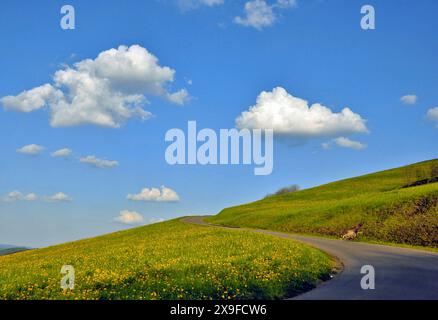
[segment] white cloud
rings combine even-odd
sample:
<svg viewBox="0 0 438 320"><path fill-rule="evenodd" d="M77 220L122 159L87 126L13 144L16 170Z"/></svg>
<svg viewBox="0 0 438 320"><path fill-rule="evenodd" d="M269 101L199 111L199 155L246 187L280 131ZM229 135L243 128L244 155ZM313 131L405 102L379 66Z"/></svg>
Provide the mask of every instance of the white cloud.
<svg viewBox="0 0 438 320"><path fill-rule="evenodd" d="M54 101L62 97L62 93L49 84L46 84L27 91L23 91L23 92L16 96L6 96L0 99L0 101L3 105L6 110L25 112L30 112L42 108L47 105L47 101Z"/></svg>
<svg viewBox="0 0 438 320"><path fill-rule="evenodd" d="M144 219L143 216L138 213L134 211L133 211L124 210L119 213L119 216L115 217L113 221L124 224L133 225L139 224L143 223Z"/></svg>
<svg viewBox="0 0 438 320"><path fill-rule="evenodd" d="M167 99L172 102L179 105L183 105L189 98L189 95L187 90L185 89L183 89L174 93L170 94L167 95Z"/></svg>
<svg viewBox="0 0 438 320"><path fill-rule="evenodd" d="M60 192L55 194L51 196L38 197L35 193L32 193L24 194L19 191L16 190L9 193L3 198L3 201L7 202L24 201L35 201L40 200L52 202L56 202L71 201L71 198L64 193Z"/></svg>
<svg viewBox="0 0 438 320"><path fill-rule="evenodd" d="M55 202L64 202L71 201L71 198L69 196L62 192L59 192L55 194L46 198L48 201Z"/></svg>
<svg viewBox="0 0 438 320"><path fill-rule="evenodd" d="M32 155L36 155L42 153L44 149L42 146L34 144L30 144L22 147L16 150L19 153Z"/></svg>
<svg viewBox="0 0 438 320"><path fill-rule="evenodd" d="M127 199L135 201L146 201L167 202L175 202L180 200L178 194L173 190L162 185L161 188L143 188L139 194L128 194Z"/></svg>
<svg viewBox="0 0 438 320"><path fill-rule="evenodd" d="M277 0L276 5L275 3L274 7L285 8L289 8L296 7L297 5L297 1L295 0Z"/></svg>
<svg viewBox="0 0 438 320"><path fill-rule="evenodd" d="M325 142L321 144L321 146L324 150L328 150L331 149L332 145L332 143L330 142Z"/></svg>
<svg viewBox="0 0 438 320"><path fill-rule="evenodd" d="M13 201L22 200L23 198L23 194L21 192L17 191L13 191L9 193L8 194L5 198L6 201Z"/></svg>
<svg viewBox="0 0 438 320"><path fill-rule="evenodd" d="M30 193L26 195L25 194L24 199L26 201L36 201L38 199L37 195L33 193Z"/></svg>
<svg viewBox="0 0 438 320"><path fill-rule="evenodd" d="M36 194L32 193L26 194L27 195L21 193L21 192L16 190L7 194L5 198L4 196L4 201L8 202L23 201L34 201L38 200L38 198Z"/></svg>
<svg viewBox="0 0 438 320"><path fill-rule="evenodd" d="M438 107L434 107L436 108L432 108L428 110L427 114L427 118L432 121L438 122ZM437 126L438 128L438 123Z"/></svg>
<svg viewBox="0 0 438 320"><path fill-rule="evenodd" d="M259 30L271 25L275 22L276 18L272 7L267 4L264 0L253 0L246 3L244 7L245 17L243 18L239 16L235 17L234 21L238 24L245 26L253 27Z"/></svg>
<svg viewBox="0 0 438 320"><path fill-rule="evenodd" d="M83 60L70 67L56 71L53 77L54 85L48 84L23 92L16 96L3 97L0 101L4 106L6 110L28 112L49 106L51 114L50 124L54 127L59 127L83 125L94 125L113 128L118 128L130 118L135 117L146 119L152 115L142 107L147 103L146 95L159 96L178 104L184 104L189 95L185 89L175 92L168 91L168 87L174 80L175 70L165 66L160 66L156 57L138 44L129 47L123 46L101 52L97 58Z"/></svg>
<svg viewBox="0 0 438 320"><path fill-rule="evenodd" d="M177 0L177 2L181 9L186 10L194 9L203 6L214 7L212 6L222 5L224 2L224 0Z"/></svg>
<svg viewBox="0 0 438 320"><path fill-rule="evenodd" d="M119 165L118 161L112 160L101 159L97 158L94 156L85 156L87 157L82 157L78 160L82 163L88 164L95 167L102 168L111 168L116 167Z"/></svg>
<svg viewBox="0 0 438 320"><path fill-rule="evenodd" d="M359 150L366 148L366 145L363 144L357 141L350 140L349 138L344 137L341 137L334 139L334 141L337 145L341 147L354 149Z"/></svg>
<svg viewBox="0 0 438 320"><path fill-rule="evenodd" d="M52 153L51 154L52 157L68 157L72 154L72 150L67 148L62 148L64 149L60 149Z"/></svg>
<svg viewBox="0 0 438 320"><path fill-rule="evenodd" d="M416 103L418 98L416 95L415 95L409 94L411 95L405 95L400 98L400 100L403 104L412 105Z"/></svg>
<svg viewBox="0 0 438 320"><path fill-rule="evenodd" d="M248 111L244 111L236 120L236 127L241 129L244 128L253 129L257 128L266 129L274 129L274 133L278 135L296 139L302 139L326 137L368 132L365 121L360 115L355 113L348 108L344 108L341 112L337 113L326 107L318 103L309 106L307 101L293 96L281 87L277 87L270 92L263 91L257 98L256 105L250 107Z"/></svg>
<svg viewBox="0 0 438 320"><path fill-rule="evenodd" d="M276 4L270 5L264 0L252 0L245 3L244 10L245 15L243 18L239 16L234 18L234 22L241 25L249 27L253 27L259 30L269 26L273 25L277 19L276 9L286 9L291 8L296 6L296 0L277 0Z"/></svg>
<svg viewBox="0 0 438 320"><path fill-rule="evenodd" d="M355 141L348 138L342 137L338 137L338 138L331 140L333 141L327 142L322 144L322 148L327 150L331 148L333 143L334 144L340 147L353 149L357 150L361 150L367 147L365 146L367 145L360 143L362 142Z"/></svg>

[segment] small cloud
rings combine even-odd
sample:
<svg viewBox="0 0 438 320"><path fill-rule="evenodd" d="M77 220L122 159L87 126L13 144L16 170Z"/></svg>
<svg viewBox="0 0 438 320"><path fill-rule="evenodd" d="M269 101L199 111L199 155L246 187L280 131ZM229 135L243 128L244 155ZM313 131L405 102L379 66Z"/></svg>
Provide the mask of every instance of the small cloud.
<svg viewBox="0 0 438 320"><path fill-rule="evenodd" d="M438 127L438 107L436 107L428 110L427 114L427 118L431 121L437 122L437 129Z"/></svg>
<svg viewBox="0 0 438 320"><path fill-rule="evenodd" d="M72 154L72 150L67 148L62 148L64 149L60 149L52 153L51 154L52 157L68 157Z"/></svg>
<svg viewBox="0 0 438 320"><path fill-rule="evenodd" d="M170 93L167 95L167 99L171 102L180 105L184 105L189 99L189 95L187 90L186 89L182 89L174 93Z"/></svg>
<svg viewBox="0 0 438 320"><path fill-rule="evenodd" d="M416 104L418 97L416 95L410 94L409 95L405 95L400 98L400 101L404 104L408 105L412 105Z"/></svg>
<svg viewBox="0 0 438 320"><path fill-rule="evenodd" d="M113 220L116 222L124 224L133 225L137 225L143 223L144 219L142 215L134 211L133 211L124 210L119 213L119 216L115 217Z"/></svg>
<svg viewBox="0 0 438 320"><path fill-rule="evenodd" d="M326 143L322 143L321 145L324 150L328 150L331 149L332 145L330 142L324 142Z"/></svg>
<svg viewBox="0 0 438 320"><path fill-rule="evenodd" d="M178 194L173 190L164 186L160 188L143 188L139 194L128 194L127 199L134 201L142 201L163 202L176 202L180 200Z"/></svg>
<svg viewBox="0 0 438 320"><path fill-rule="evenodd" d="M19 153L33 155L37 155L43 152L44 148L44 147L35 144L31 144L22 147L16 150Z"/></svg>
<svg viewBox="0 0 438 320"><path fill-rule="evenodd" d="M25 201L34 201L38 200L38 198L36 194L34 193L30 193L24 196L24 198Z"/></svg>
<svg viewBox="0 0 438 320"><path fill-rule="evenodd" d="M357 141L354 141L344 137L340 137L335 139L334 140L334 141L337 145L341 147L354 149L359 150L366 148L366 145L363 144Z"/></svg>
<svg viewBox="0 0 438 320"><path fill-rule="evenodd" d="M179 6L183 11L192 10L202 6L212 7L224 4L224 0L177 0L177 2Z"/></svg>
<svg viewBox="0 0 438 320"><path fill-rule="evenodd" d="M366 146L366 145L361 143L357 141L354 141L348 138L343 137L339 137L339 138L334 139L329 142L323 143L321 145L324 150L328 150L332 148L333 144L334 145L344 148L348 148L357 150L361 150L367 147Z"/></svg>
<svg viewBox="0 0 438 320"><path fill-rule="evenodd" d="M82 163L88 164L95 167L100 168L113 168L118 166L119 165L118 161L112 160L101 159L97 158L94 156L85 156L87 157L82 157L78 160Z"/></svg>
<svg viewBox="0 0 438 320"><path fill-rule="evenodd" d="M60 202L71 201L71 198L69 197L65 194L61 192L55 194L51 196L38 197L37 194L33 193L24 194L19 191L15 190L7 194L3 199L4 202L26 201L33 201L42 200L52 202Z"/></svg>
<svg viewBox="0 0 438 320"><path fill-rule="evenodd" d="M15 190L7 194L3 199L4 202L26 201L34 201L38 200L37 194L31 193L25 195L19 191Z"/></svg>
<svg viewBox="0 0 438 320"><path fill-rule="evenodd" d="M266 27L273 25L277 19L277 15L275 10L280 9L287 9L295 7L297 5L296 0L277 0L277 2L270 6L265 0L252 0L245 3L244 10L245 17L238 16L234 18L234 22L241 25L248 27L252 27L258 30L261 30Z"/></svg>
<svg viewBox="0 0 438 320"><path fill-rule="evenodd" d="M46 198L48 201L53 202L66 202L71 201L71 198L69 196L62 192L59 192L55 194Z"/></svg>
<svg viewBox="0 0 438 320"><path fill-rule="evenodd" d="M272 7L267 4L264 0L254 0L245 3L244 9L245 17L241 17L239 16L235 17L234 22L241 25L254 28L260 30L266 27L271 25L275 22L276 18Z"/></svg>
<svg viewBox="0 0 438 320"><path fill-rule="evenodd" d="M283 9L292 8L297 6L297 1L295 0L277 0L276 4L274 4L274 7L282 8Z"/></svg>

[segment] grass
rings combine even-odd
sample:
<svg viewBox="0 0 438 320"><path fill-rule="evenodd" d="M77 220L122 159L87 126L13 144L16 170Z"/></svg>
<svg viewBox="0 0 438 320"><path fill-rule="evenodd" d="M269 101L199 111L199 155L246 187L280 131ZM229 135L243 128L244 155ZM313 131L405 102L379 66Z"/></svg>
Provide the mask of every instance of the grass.
<svg viewBox="0 0 438 320"><path fill-rule="evenodd" d="M402 167L335 182L317 187L296 192L273 196L251 203L225 209L217 215L207 219L211 223L223 225L257 228L288 232L292 232L339 237L347 230L363 222L363 226L357 240L383 242L419 246L438 247L438 183L432 183L406 188L415 175L417 180L422 180L438 163L437 159Z"/></svg>
<svg viewBox="0 0 438 320"><path fill-rule="evenodd" d="M240 230L227 230L211 227L186 224L177 220L166 222L115 233L103 236L45 248L27 251L0 257L0 299L263 299L275 299L294 295L315 286L320 279L327 279L331 271L335 266L335 262L323 252L291 240ZM74 290L60 290L61 270L62 265L72 265L75 269L76 278Z"/></svg>

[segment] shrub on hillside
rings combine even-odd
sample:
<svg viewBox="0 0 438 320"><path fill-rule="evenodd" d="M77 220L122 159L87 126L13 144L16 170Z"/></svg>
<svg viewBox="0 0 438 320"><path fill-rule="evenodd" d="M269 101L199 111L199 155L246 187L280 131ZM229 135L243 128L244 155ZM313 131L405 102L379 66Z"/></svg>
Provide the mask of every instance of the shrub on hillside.
<svg viewBox="0 0 438 320"><path fill-rule="evenodd" d="M300 190L300 187L297 185L295 184L288 187L284 187L278 190L273 194L269 194L265 197L268 197L276 195L281 195L293 192L296 192Z"/></svg>

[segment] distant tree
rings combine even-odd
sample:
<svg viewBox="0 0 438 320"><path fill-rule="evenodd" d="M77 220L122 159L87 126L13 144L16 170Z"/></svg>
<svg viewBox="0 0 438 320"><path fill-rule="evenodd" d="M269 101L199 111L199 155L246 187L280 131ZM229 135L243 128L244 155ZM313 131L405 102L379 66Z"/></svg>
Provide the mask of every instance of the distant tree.
<svg viewBox="0 0 438 320"><path fill-rule="evenodd" d="M300 187L297 185L292 185L288 187L284 187L275 192L275 195L280 195L288 193L295 192L300 190Z"/></svg>
<svg viewBox="0 0 438 320"><path fill-rule="evenodd" d="M265 197L270 197L276 195L280 195L295 192L300 190L300 188L299 186L294 184L288 187L284 187L278 190L273 194L269 194Z"/></svg>

